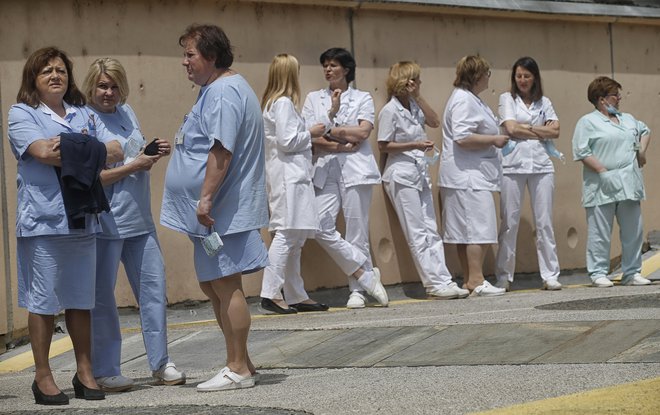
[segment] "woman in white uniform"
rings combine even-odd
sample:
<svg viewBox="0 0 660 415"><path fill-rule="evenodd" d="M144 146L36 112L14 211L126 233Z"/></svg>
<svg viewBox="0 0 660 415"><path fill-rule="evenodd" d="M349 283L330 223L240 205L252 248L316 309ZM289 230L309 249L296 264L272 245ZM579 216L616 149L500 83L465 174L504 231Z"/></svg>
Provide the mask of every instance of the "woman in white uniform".
<svg viewBox="0 0 660 415"><path fill-rule="evenodd" d="M355 89L349 85L355 78L355 60L347 50L340 48L331 48L319 56L328 88L311 92L307 95L303 108L303 115L307 128L319 123L326 125L326 134L312 140L315 151L315 166L313 179L320 222L320 229L315 238L348 277L350 293L347 308L365 308L364 290L385 307L388 303L387 294L380 280L380 271L372 265L369 246L369 212L373 185L380 183L380 174L368 140L374 121L374 110L373 99L369 93ZM346 226L345 240L336 229L336 221L340 208L343 213Z"/></svg>
<svg viewBox="0 0 660 415"><path fill-rule="evenodd" d="M132 388L133 380L121 375L120 366L121 352L121 335L114 293L119 262L123 263L129 282L139 307L143 338L152 375L158 382L170 385L185 383L185 375L177 370L174 364L170 362L167 351L166 296L165 272L163 260L151 213L150 176L148 172L161 157L169 155L171 148L168 141L157 139L158 155L145 155L141 150L146 143L135 114L126 101L129 91L125 70L118 60L110 58L101 58L92 63L83 84L83 92L87 99L89 108L114 138L120 137L124 147L125 160L107 167L101 174L101 180L111 206L111 211L100 216L103 232L97 235L96 294L95 306L92 312L92 358L94 374L99 385L104 390L114 392L124 391Z"/></svg>
<svg viewBox="0 0 660 415"><path fill-rule="evenodd" d="M313 238L319 227L312 178L312 164L311 139L321 137L325 131L325 124L319 123L306 130L302 118L296 108L300 101L299 66L298 60L293 55L281 54L274 57L269 69L268 82L261 103L263 113L266 147L266 175L270 212L269 230L274 234L269 250L269 264L264 271L261 294L261 305L264 309L282 314L309 311L327 311L329 306L312 301L305 291L300 269L301 251L307 238Z"/></svg>
<svg viewBox="0 0 660 415"><path fill-rule="evenodd" d="M99 389L92 372L90 334L90 311L94 305L95 264L96 260L95 233L99 231L97 214L85 214L83 229L70 229L59 180L54 166L61 166L60 133L81 133L105 137L105 131L97 129L93 115L84 106L86 100L75 85L71 62L64 52L54 47L47 47L36 51L29 56L24 66L22 81L17 97L17 103L10 108L8 119L8 133L11 149L18 162L16 222L19 306L28 310L28 328L35 367L32 391L37 405L67 405L70 399L57 386L49 365L49 353L53 332L55 316L64 309L66 325L73 345L76 362L76 370L72 381L76 398L90 399L104 399L104 393ZM108 141L105 146L107 151L106 162L111 163L123 159L119 141Z"/></svg>
<svg viewBox="0 0 660 415"><path fill-rule="evenodd" d="M427 294L431 298L445 299L466 298L470 292L457 286L447 268L442 240L438 232L431 188L431 180L428 167L434 161L432 156L425 156L425 151L435 151L434 142L428 139L424 129L425 124L435 129L440 126L439 118L420 93L421 69L417 63L405 61L396 63L390 68L387 86L389 101L379 113L378 136L379 151L388 154L383 176L386 192L395 209L408 244L417 270Z"/></svg>
<svg viewBox="0 0 660 415"><path fill-rule="evenodd" d="M224 366L213 378L197 385L197 391L205 392L254 387L255 383L255 368L249 358L247 344L251 319L242 284L242 276L265 268L268 261L268 254L259 229L268 225L268 212L265 178L264 139L263 121L258 98L245 79L231 68L233 61L232 45L223 30L215 25L190 25L178 40L184 51L183 63L189 80L201 87L195 103L175 136L175 150L168 165L160 220L163 225L188 235L193 245L195 269L200 288L211 301L217 322L225 337L226 359Z"/></svg>
<svg viewBox="0 0 660 415"><path fill-rule="evenodd" d="M514 277L516 254L516 243L522 203L526 186L528 188L536 227L536 245L540 274L543 281L543 288L549 290L560 290L562 286L558 281L560 271L553 228L553 215L554 169L550 154L554 148L546 140L558 139L560 130L559 121L551 102L543 93L539 67L532 57L522 57L514 63L511 74L511 91L501 94L499 101L500 124L512 139L506 148L513 147L511 152L504 155L502 162L503 174L501 185L500 211L501 223L498 238L498 248L496 264L497 286L507 290Z"/></svg>
<svg viewBox="0 0 660 415"><path fill-rule="evenodd" d="M443 148L440 165L439 182L442 207L443 240L447 244L455 244L463 272L464 288L479 296L493 296L505 294L505 290L494 286L484 279L483 262L488 245L497 243L496 211L492 193L498 191L501 170L499 149L505 145L509 137L500 134L496 117L492 111L477 95L488 88L490 73L488 61L478 56L467 56L458 61L456 72L455 87L446 105L443 120Z"/></svg>

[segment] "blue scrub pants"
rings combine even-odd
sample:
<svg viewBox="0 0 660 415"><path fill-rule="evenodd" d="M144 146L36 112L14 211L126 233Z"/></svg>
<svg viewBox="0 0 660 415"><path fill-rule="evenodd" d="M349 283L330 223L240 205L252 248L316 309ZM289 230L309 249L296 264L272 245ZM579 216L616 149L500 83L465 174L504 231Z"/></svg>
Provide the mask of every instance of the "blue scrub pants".
<svg viewBox="0 0 660 415"><path fill-rule="evenodd" d="M166 308L167 303L164 264L156 232L123 239L97 239L96 300L95 307L92 311L92 360L94 377L106 377L120 375L121 349L121 337L118 313L114 295L118 269L120 259L123 264L131 287L139 306L143 338L150 368L155 371L168 362L167 343Z"/></svg>
<svg viewBox="0 0 660 415"><path fill-rule="evenodd" d="M592 280L609 275L611 238L614 217L616 217L620 230L620 237L622 248L622 259L621 264L624 278L641 272L642 262L641 252L643 240L643 230L640 201L626 200L598 206L586 208L587 224L588 233L586 259L588 272Z"/></svg>

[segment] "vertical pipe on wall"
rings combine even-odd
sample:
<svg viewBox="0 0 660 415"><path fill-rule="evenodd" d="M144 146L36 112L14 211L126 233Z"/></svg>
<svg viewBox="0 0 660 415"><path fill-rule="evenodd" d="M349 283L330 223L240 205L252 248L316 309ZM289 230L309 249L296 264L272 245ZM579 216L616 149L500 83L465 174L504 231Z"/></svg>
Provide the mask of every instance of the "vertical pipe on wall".
<svg viewBox="0 0 660 415"><path fill-rule="evenodd" d="M608 23L609 41L610 56L611 74L611 78L614 79L614 61L613 40L613 27L612 23Z"/></svg>
<svg viewBox="0 0 660 415"><path fill-rule="evenodd" d="M348 15L348 25L349 31L350 47L350 51L354 58L357 59L355 56L354 33L354 20L353 22L354 13L352 8L349 8L347 13ZM357 80L356 78L353 82L355 87L357 88Z"/></svg>
<svg viewBox="0 0 660 415"><path fill-rule="evenodd" d="M6 178L7 178L4 160L4 146L5 140L0 140L0 195L1 199L0 206L0 214L2 218L2 228L0 229L3 249L3 264L5 292L5 298L4 298L6 309L7 332L10 336L14 328L13 317L13 298L11 282L12 280L11 267L10 265L11 261L9 253L9 235L8 214L7 197ZM0 114L0 132L3 132L3 119L1 111ZM2 108L1 89L0 90L0 108ZM5 338L6 341L11 339ZM4 349L4 344L1 348Z"/></svg>

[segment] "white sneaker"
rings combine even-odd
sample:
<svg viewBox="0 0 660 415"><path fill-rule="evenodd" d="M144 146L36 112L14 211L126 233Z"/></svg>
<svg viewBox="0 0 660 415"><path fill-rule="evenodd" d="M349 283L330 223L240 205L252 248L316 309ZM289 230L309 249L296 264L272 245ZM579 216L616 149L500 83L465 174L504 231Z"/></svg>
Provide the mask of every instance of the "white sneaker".
<svg viewBox="0 0 660 415"><path fill-rule="evenodd" d="M550 280L545 280L543 284L543 289L546 290L561 290L562 288L562 284L560 283L555 279L548 279Z"/></svg>
<svg viewBox="0 0 660 415"><path fill-rule="evenodd" d="M592 284L594 287L603 288L612 287L614 284L607 277L603 276L601 276L593 281Z"/></svg>
<svg viewBox="0 0 660 415"><path fill-rule="evenodd" d="M96 378L96 381L101 390L108 392L121 392L130 390L133 387L134 383L133 379L120 375L116 375L118 376L100 377Z"/></svg>
<svg viewBox="0 0 660 415"><path fill-rule="evenodd" d="M186 380L185 372L178 371L174 363L168 362L160 367L157 371L152 371L152 376L159 382L157 383L167 385L169 386L185 384Z"/></svg>
<svg viewBox="0 0 660 415"><path fill-rule="evenodd" d="M495 287L505 289L506 292L510 291L510 282L506 277L501 279L499 277L496 282Z"/></svg>
<svg viewBox="0 0 660 415"><path fill-rule="evenodd" d="M506 289L493 286L488 281L484 280L482 284L476 287L473 292L478 296L498 296L506 294Z"/></svg>
<svg viewBox="0 0 660 415"><path fill-rule="evenodd" d="M431 298L444 299L449 299L464 298L469 295L469 291L465 289L460 288L454 281L445 286L437 288L432 288L431 290L427 291L427 295Z"/></svg>
<svg viewBox="0 0 660 415"><path fill-rule="evenodd" d="M356 309L365 308L365 297L358 291L352 291L350 294L346 307L350 309Z"/></svg>
<svg viewBox="0 0 660 415"><path fill-rule="evenodd" d="M641 286L648 285L652 284L652 281L646 278L642 277L640 273L636 273L633 275L625 278L621 280L621 285L632 286Z"/></svg>
<svg viewBox="0 0 660 415"><path fill-rule="evenodd" d="M228 367L224 367L220 372L208 381L198 384L196 388L198 392L206 392L226 390L246 388L250 388L255 386L255 380L254 376L243 376L231 371Z"/></svg>
<svg viewBox="0 0 660 415"><path fill-rule="evenodd" d="M380 280L380 272L378 268L374 267L372 271L373 275L371 279L367 282L360 282L364 277L364 275L358 279L358 283L364 288L369 295L376 299L378 303L387 308L389 300L387 293L385 289Z"/></svg>

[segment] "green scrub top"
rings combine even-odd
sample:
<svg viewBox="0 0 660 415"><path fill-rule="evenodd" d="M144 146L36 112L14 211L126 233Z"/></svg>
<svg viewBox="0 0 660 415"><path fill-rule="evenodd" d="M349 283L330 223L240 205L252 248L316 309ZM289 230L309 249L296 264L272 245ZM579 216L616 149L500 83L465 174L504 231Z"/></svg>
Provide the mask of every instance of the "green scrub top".
<svg viewBox="0 0 660 415"><path fill-rule="evenodd" d="M626 113L618 114L619 124L614 123L597 109L581 117L576 126L572 142L574 160L578 161L594 155L608 171L597 173L583 164L583 188L582 203L584 207L592 207L625 200L644 200L645 194L642 173L637 161L637 154L640 138L650 133L649 128L642 122L635 119L632 115Z"/></svg>

